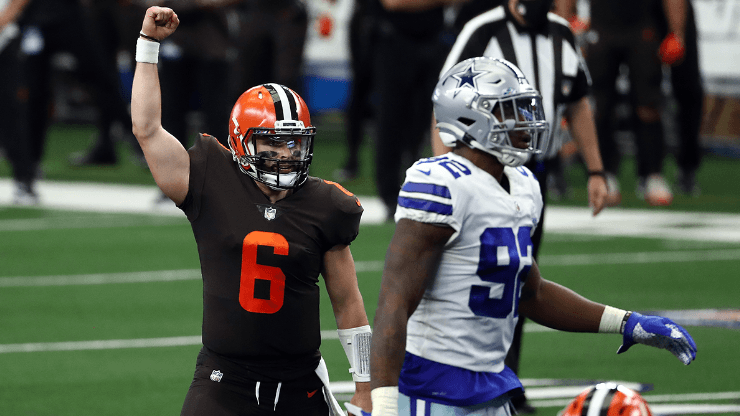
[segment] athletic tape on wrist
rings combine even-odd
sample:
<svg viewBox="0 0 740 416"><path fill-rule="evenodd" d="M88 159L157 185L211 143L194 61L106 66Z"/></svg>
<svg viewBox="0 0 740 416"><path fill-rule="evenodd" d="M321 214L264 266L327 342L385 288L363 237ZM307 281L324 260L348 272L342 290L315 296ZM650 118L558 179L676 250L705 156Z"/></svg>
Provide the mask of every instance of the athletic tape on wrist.
<svg viewBox="0 0 740 416"><path fill-rule="evenodd" d="M387 416L398 416L398 398L399 394L398 390L398 386L385 386L383 387L379 387L371 390L371 397L373 408L372 414Z"/></svg>
<svg viewBox="0 0 740 416"><path fill-rule="evenodd" d="M159 49L160 43L150 41L140 37L137 41L136 52L135 56L136 62L148 63L157 64L158 62Z"/></svg>
<svg viewBox="0 0 740 416"><path fill-rule="evenodd" d="M337 329L339 338L351 367L349 371L352 375L355 382L370 382L370 347L372 332L369 324L365 326L347 329Z"/></svg>
<svg viewBox="0 0 740 416"><path fill-rule="evenodd" d="M623 321L627 313L627 311L616 308L610 306L606 306L601 318L598 333L622 333Z"/></svg>

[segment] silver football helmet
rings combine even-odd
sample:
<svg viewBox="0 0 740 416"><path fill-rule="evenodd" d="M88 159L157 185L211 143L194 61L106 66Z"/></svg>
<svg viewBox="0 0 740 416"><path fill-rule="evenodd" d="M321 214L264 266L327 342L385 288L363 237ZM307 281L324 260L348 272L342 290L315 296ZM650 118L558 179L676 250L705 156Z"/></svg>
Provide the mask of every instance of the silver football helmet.
<svg viewBox="0 0 740 416"><path fill-rule="evenodd" d="M532 155L541 153L546 147L548 135L548 124L545 119L541 96L529 83L518 68L506 60L487 57L478 57L465 60L455 65L442 75L435 88L432 98L435 116L443 144L449 147L454 147L456 143L462 143L472 148L486 152L494 156L504 165L516 167L525 164ZM513 146L512 137L522 140L528 145L524 148Z"/></svg>

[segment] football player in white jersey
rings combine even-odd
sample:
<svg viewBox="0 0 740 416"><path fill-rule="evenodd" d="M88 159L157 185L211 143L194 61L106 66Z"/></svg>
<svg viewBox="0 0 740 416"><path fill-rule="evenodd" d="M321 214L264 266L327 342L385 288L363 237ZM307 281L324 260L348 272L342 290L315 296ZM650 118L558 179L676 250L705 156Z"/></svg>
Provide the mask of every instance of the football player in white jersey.
<svg viewBox="0 0 740 416"><path fill-rule="evenodd" d="M657 316L646 316L593 302L558 284L543 279L532 256L531 234L540 220L542 198L537 180L523 164L546 145L547 127L539 93L531 87L518 68L504 60L482 57L461 61L442 76L432 97L440 137L455 150L437 157L420 160L408 169L398 200L395 216L397 227L387 252L371 350L372 416L407 415L481 415L511 416L510 397L523 391L517 376L503 363L520 313L543 325L564 331L581 332L623 333L623 343L618 352L623 352L637 342L667 349L687 365L695 358L696 346L689 333L669 319Z"/></svg>

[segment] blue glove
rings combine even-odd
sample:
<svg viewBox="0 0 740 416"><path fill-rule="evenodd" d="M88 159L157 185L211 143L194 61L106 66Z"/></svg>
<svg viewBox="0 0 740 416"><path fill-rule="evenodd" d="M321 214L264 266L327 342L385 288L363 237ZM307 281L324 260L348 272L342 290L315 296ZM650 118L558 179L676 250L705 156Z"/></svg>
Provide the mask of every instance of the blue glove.
<svg viewBox="0 0 740 416"><path fill-rule="evenodd" d="M367 412L366 413L363 409L348 402L345 402L344 404L348 411L348 415L350 416L354 415L355 416L371 416L371 413Z"/></svg>
<svg viewBox="0 0 740 416"><path fill-rule="evenodd" d="M695 359L697 350L695 342L686 330L668 318L658 316L642 315L633 311L626 323L623 334L623 343L617 351L618 354L625 352L633 345L638 343L668 350L687 366Z"/></svg>

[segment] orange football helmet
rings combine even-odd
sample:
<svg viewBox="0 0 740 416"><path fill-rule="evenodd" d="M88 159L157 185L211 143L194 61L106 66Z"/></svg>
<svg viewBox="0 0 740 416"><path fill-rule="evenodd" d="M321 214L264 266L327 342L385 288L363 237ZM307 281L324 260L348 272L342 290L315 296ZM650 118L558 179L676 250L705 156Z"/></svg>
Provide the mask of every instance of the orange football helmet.
<svg viewBox="0 0 740 416"><path fill-rule="evenodd" d="M603 416L652 416L649 406L639 393L624 386L614 383L601 383L594 386L588 387L580 394L564 409L557 416L586 416L590 415Z"/></svg>
<svg viewBox="0 0 740 416"><path fill-rule="evenodd" d="M242 94L232 109L229 126L229 145L233 158L244 173L273 189L281 190L300 187L306 180L313 154L313 140L317 129L311 125L308 107L302 98L292 90L280 84L271 83L253 87Z"/></svg>

